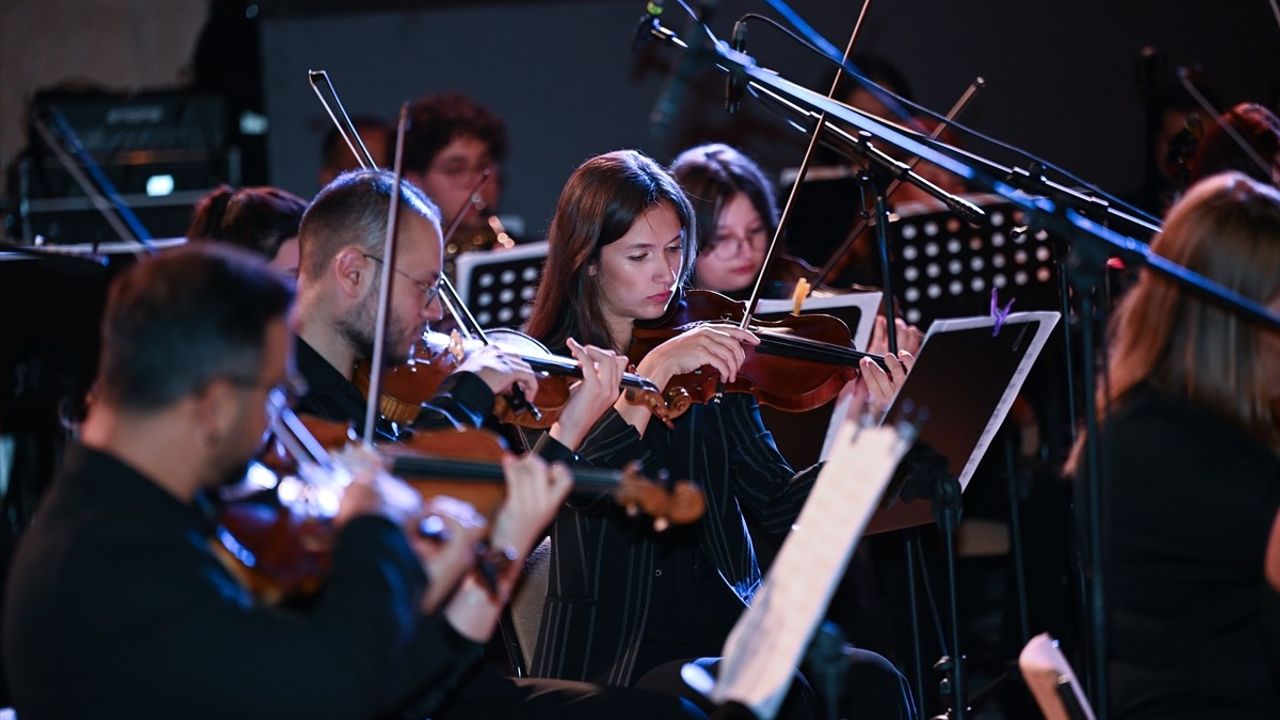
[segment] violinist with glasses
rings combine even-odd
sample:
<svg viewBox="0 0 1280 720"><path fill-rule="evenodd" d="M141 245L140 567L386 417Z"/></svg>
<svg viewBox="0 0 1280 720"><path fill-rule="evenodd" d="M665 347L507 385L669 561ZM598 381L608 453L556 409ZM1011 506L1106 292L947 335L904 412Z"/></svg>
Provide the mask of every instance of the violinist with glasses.
<svg viewBox="0 0 1280 720"><path fill-rule="evenodd" d="M717 292L738 300L747 300L761 273L765 273L761 298L792 298L798 281L814 279L819 271L803 260L787 253L785 243L775 249L769 268L763 267L767 249L778 228L779 211L775 200L775 189L757 163L736 148L722 143L709 143L687 148L671 164L670 171L688 197L695 215L698 241L697 256L689 282L691 287ZM883 355L905 377L924 338L918 328L895 318L896 334L901 354L896 357L887 354L886 318L882 314L876 318L868 351ZM872 376L870 385L881 405L890 399L893 384L876 382L879 376ZM817 289L827 293L849 291L824 286Z"/></svg>
<svg viewBox="0 0 1280 720"><path fill-rule="evenodd" d="M325 419L352 422L361 433L367 399L352 380L357 362L372 360L388 213L395 179L390 172L366 170L343 174L318 194L304 216L300 233L301 263L298 284L296 363L309 388L298 404L299 411ZM439 287L443 257L439 212L411 182L400 183L397 239L384 339L384 366L404 363L428 326L443 316ZM538 381L530 367L519 357L490 345L471 351L405 429L378 418L377 434L388 440L404 440L424 431L478 428L491 419L496 397L517 390L526 398L536 397ZM584 684L505 679L485 670L476 673L441 715L496 712L511 713L587 713L598 703L610 703L615 689L601 690ZM491 610L494 621L519 577L520 562L534 540L523 532L527 514L542 518L539 533L551 520L507 501L500 506L493 521L495 535L510 524L520 527L514 542L493 542L494 547L512 546L520 552L499 579L497 597L476 599ZM620 709L618 713L654 711L640 692L625 694L634 710ZM576 392L563 413L575 417L589 397ZM660 713L682 715L681 706L668 698L656 698L667 704ZM587 375L598 382L601 372L593 361L586 363ZM508 483L507 498L518 496L525 491ZM492 634L493 625L486 625L485 639Z"/></svg>
<svg viewBox="0 0 1280 720"><path fill-rule="evenodd" d="M360 433L366 399L352 382L356 362L372 360L383 249L393 176L385 171L355 171L342 175L319 193L304 216L299 234L301 256L298 283L298 365L310 388L298 409L330 419L356 422ZM444 312L439 294L442 262L439 212L433 203L410 182L400 185L401 210L397 224L397 247L384 345L386 366L404 363L430 323L442 319ZM413 424L415 428L478 427L492 411L495 396L519 387L528 398L536 395L537 379L526 362L493 346L473 352L444 383ZM396 432L386 427L386 436Z"/></svg>
<svg viewBox="0 0 1280 720"><path fill-rule="evenodd" d="M3 653L17 713L24 719L76 717L119 718L287 718L464 717L488 709L505 717L683 716L671 700L563 683L490 692L485 704L469 703L460 686L471 683L502 604L473 577L474 546L482 536L526 550L570 488L569 473L534 458L506 462L510 509L491 530L456 504L424 503L401 482L383 473L361 470L343 494L334 522L338 529L327 587L307 608L279 609L260 604L214 552L213 491L239 480L259 450L273 412L268 401L294 385L290 323L292 288L259 258L228 246L199 244L144 260L114 282L103 321L103 347L90 414L15 557L6 600ZM428 512L443 522L445 533L428 543L415 531ZM430 587L456 586L442 608L424 607Z"/></svg>

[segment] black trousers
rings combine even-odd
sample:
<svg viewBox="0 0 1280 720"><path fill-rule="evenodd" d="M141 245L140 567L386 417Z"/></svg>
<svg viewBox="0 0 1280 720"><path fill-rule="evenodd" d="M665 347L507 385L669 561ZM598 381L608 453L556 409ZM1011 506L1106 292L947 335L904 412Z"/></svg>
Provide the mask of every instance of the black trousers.
<svg viewBox="0 0 1280 720"><path fill-rule="evenodd" d="M850 664L839 688L839 707L841 716L863 720L913 720L915 716L913 699L906 678L884 656L865 650L853 649L850 656ZM681 673L683 666L689 662L696 663L715 677L720 658L700 658L696 660L671 662L657 666L639 678L632 686L638 689L680 696L710 714L717 709L711 702L684 682ZM815 720L826 717L824 698L814 691L806 677L798 672L777 716L778 720Z"/></svg>
<svg viewBox="0 0 1280 720"><path fill-rule="evenodd" d="M663 718L706 720L706 714L689 701L676 695L570 681L538 678L509 678L501 676L486 666L438 711L432 714L433 720L472 720L491 718L539 720L544 719L584 720L602 718L606 720L651 720Z"/></svg>

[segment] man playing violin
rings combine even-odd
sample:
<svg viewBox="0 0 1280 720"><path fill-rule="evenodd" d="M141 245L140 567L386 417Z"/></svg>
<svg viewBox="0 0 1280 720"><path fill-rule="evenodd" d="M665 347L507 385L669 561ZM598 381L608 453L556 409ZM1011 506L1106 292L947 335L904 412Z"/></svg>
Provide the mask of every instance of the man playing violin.
<svg viewBox="0 0 1280 720"><path fill-rule="evenodd" d="M372 358L383 247L393 178L389 172L361 171L344 174L320 192L306 213L299 233L301 262L298 284L298 366L310 388L299 409L329 418L362 422L365 400L351 381L357 361ZM386 365L404 364L412 347L430 323L444 316L438 293L442 263L439 212L418 188L403 182L397 233L397 247L384 348ZM470 354L456 373L445 380L437 396L424 407L415 426L428 428L478 426L491 411L495 395L519 388L528 398L536 394L537 380L528 365L518 357L487 347Z"/></svg>
<svg viewBox="0 0 1280 720"><path fill-rule="evenodd" d="M364 717L401 706L436 702L480 654L479 642L493 626L486 592L467 579L443 613L424 616L420 608L428 582L451 586L464 575L468 553L485 529L481 523L460 524L443 515L451 538L430 552L410 544L406 530L424 516L421 501L392 501L393 478L364 475L344 495L335 522L339 529L328 589L306 615L288 615L255 603L210 548L215 527L208 493L239 477L259 450L268 421L266 399L291 382L291 339L287 321L293 291L259 259L232 248L202 245L147 260L121 276L112 288L103 323L103 345L93 401L80 440L69 449L62 471L17 552L8 588L4 651L15 703L22 717ZM531 538L568 489L568 474L530 459L511 471L533 489L508 517L508 531ZM531 542L513 535L507 542Z"/></svg>
<svg viewBox="0 0 1280 720"><path fill-rule="evenodd" d="M298 409L327 418L362 423L365 400L351 380L355 363L372 357L383 246L394 177L385 171L360 171L342 175L318 194L304 217L300 233L301 263L298 284L298 367L310 387ZM403 363L428 324L443 317L438 291L443 255L438 211L419 189L407 182L401 184L396 254L384 349L388 364ZM555 680L510 680L485 671L472 678L438 717L480 715L573 717L573 713L610 713L624 717L685 716L683 706L659 695ZM411 424L414 430L478 427L491 415L495 396L519 388L528 399L536 396L536 377L525 361L491 346L472 352ZM603 383L619 384L612 372L621 368L592 347L573 349L587 370L584 386L594 388ZM589 394L575 393L562 413L562 423L580 415L583 403L597 402ZM509 592L519 573L500 578L501 594ZM571 456L567 450L549 441L547 456ZM380 434L396 438L398 429L380 419ZM503 604L490 601L494 619ZM617 696L624 707L606 710ZM521 537L523 551L534 539ZM550 524L552 515L547 515L539 531Z"/></svg>

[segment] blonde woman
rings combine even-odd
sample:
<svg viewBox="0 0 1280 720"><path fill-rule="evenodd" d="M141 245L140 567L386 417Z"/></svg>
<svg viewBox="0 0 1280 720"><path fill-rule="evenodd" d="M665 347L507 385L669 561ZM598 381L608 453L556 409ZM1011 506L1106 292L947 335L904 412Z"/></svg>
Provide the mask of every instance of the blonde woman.
<svg viewBox="0 0 1280 720"><path fill-rule="evenodd" d="M1280 387L1280 336L1190 295L1168 281L1146 271L1119 308L1114 323L1106 382L1100 381L1101 449L1104 489L1104 571L1107 585L1113 716L1124 718L1280 718L1280 665L1267 655L1263 617L1264 554L1270 529L1280 507L1280 433L1276 411ZM1280 313L1280 192L1235 172L1211 177L1194 187L1171 209L1154 251Z"/></svg>

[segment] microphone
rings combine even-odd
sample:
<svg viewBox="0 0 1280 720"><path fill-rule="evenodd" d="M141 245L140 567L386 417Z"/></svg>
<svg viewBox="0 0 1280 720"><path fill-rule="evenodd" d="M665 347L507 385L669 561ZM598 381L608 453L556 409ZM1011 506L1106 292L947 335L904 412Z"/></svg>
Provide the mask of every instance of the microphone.
<svg viewBox="0 0 1280 720"><path fill-rule="evenodd" d="M693 36L688 40L685 56L669 75L649 115L650 134L659 138L666 136L683 102L684 94L699 64L703 59L705 54L706 34L703 28L711 19L716 9L716 2L708 1L700 4L698 20L691 28Z"/></svg>
<svg viewBox="0 0 1280 720"><path fill-rule="evenodd" d="M631 46L633 52L637 51L649 43L653 38L652 34L657 28L660 22L660 17L664 9L662 0L649 0L645 9L645 13L638 21Z"/></svg>
<svg viewBox="0 0 1280 720"><path fill-rule="evenodd" d="M740 72L730 71L726 78L725 85L725 99L724 108L730 114L735 113L740 106L742 95L745 88L745 82ZM731 48L737 52L745 52L746 46L746 24L745 19L738 19L733 28L731 38Z"/></svg>

